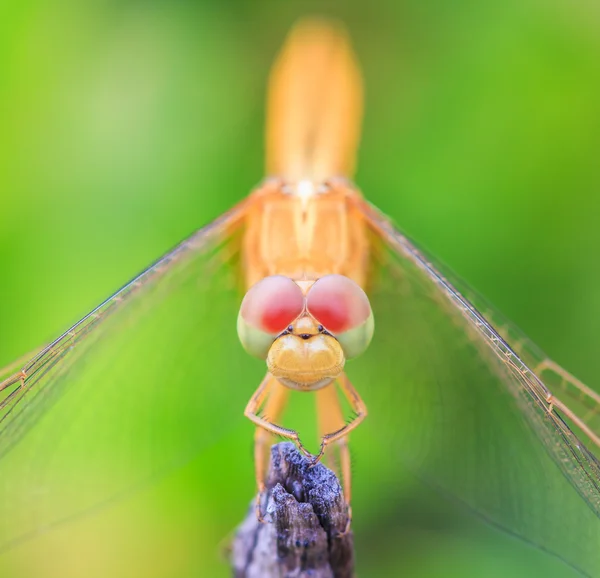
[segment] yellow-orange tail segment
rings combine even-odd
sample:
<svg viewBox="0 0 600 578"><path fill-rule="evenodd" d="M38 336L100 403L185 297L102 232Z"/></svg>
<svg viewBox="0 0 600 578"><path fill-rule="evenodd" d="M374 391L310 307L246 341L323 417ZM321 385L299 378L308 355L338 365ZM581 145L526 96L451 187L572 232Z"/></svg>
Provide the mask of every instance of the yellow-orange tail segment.
<svg viewBox="0 0 600 578"><path fill-rule="evenodd" d="M345 30L338 24L318 19L307 19L299 22L292 30L272 70L269 87L266 141L267 174L295 181L306 179L320 181L335 176L352 176L360 132L363 96L361 75Z"/></svg>

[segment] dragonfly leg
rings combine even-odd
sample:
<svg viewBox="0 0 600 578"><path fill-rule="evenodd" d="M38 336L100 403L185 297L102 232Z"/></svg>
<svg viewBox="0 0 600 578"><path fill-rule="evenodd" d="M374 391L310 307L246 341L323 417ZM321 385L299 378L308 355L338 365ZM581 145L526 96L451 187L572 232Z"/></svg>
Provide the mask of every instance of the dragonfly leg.
<svg viewBox="0 0 600 578"><path fill-rule="evenodd" d="M262 521L262 514L260 510L260 501L265 489L265 474L267 463L267 443L271 434L278 435L293 441L302 453L309 458L314 457L304 447L299 438L299 434L294 430L288 429L271 422L270 419L278 419L287 399L288 391L272 376L268 373L249 401L244 412L245 416L258 426L255 435L255 472L259 493L257 501L257 517ZM264 404L265 411L262 416L258 414Z"/></svg>
<svg viewBox="0 0 600 578"><path fill-rule="evenodd" d="M582 403L589 409L585 415L577 414L559 398L549 392L545 399L548 404L547 411L551 416L556 409L575 424L596 446L600 447L600 437L590 424L592 419L600 413L600 395L550 359L545 359L535 367L534 373L543 380L547 377L558 377L559 379L555 386L561 389L567 398L572 400L576 395L578 403Z"/></svg>
<svg viewBox="0 0 600 578"><path fill-rule="evenodd" d="M257 517L262 521L261 503L265 488L265 474L267 470L268 460L268 448L269 442L273 434L262 427L257 427L254 435L255 445L255 474L259 493L257 499ZM270 379L265 391L263 399L264 408L262 412L263 418L271 422L275 421L279 419L286 404L289 394L288 390L274 379Z"/></svg>
<svg viewBox="0 0 600 578"><path fill-rule="evenodd" d="M21 357L12 363L0 370L0 392L20 381L22 390L25 386L25 379L28 377L23 368L26 364L35 354L38 351L36 350ZM20 368L20 372L16 370Z"/></svg>
<svg viewBox="0 0 600 578"><path fill-rule="evenodd" d="M332 432L323 435L319 454L313 458L312 463L315 464L321 459L328 445L345 437L362 422L367 415L367 410L365 404L344 373L338 380L341 390L348 400L355 414L351 420L342 427Z"/></svg>
<svg viewBox="0 0 600 578"><path fill-rule="evenodd" d="M243 414L258 426L274 434L293 441L301 452L307 457L313 458L313 456L302 444L297 431L280 426L269 421L260 415L257 414L268 394L270 389L271 382L277 382L269 373L265 378L248 403Z"/></svg>
<svg viewBox="0 0 600 578"><path fill-rule="evenodd" d="M26 377L25 373L21 371L21 372L11 376L0 383L0 392L13 385L21 381L21 388L25 387L24 381Z"/></svg>
<svg viewBox="0 0 600 578"><path fill-rule="evenodd" d="M333 383L323 388L316 391L316 402L318 422L318 431L321 438L325 437L328 433L338 431L346 425L335 383ZM333 464L331 458L331 453L329 452L323 456L323 460L329 469L335 469L337 474L340 474L339 467L342 464ZM338 447L347 439L342 437L337 443Z"/></svg>
<svg viewBox="0 0 600 578"><path fill-rule="evenodd" d="M544 372L552 372L562 379L561 387L565 388L568 385L578 390L581 394L583 396L588 398L597 404L600 404L600 396L597 392L590 388L570 373L550 359L545 359L535 367L534 372L538 377L543 378Z"/></svg>
<svg viewBox="0 0 600 578"><path fill-rule="evenodd" d="M25 381L27 375L23 370L17 373L0 382L0 393L14 385L19 384L14 390L10 391L5 395L2 393L3 397L0 401L0 410L2 410L6 407L18 396L22 397L24 395L26 386Z"/></svg>
<svg viewBox="0 0 600 578"><path fill-rule="evenodd" d="M338 431L346 425L344 419L340 402L334 383L316 392L317 398L317 409L319 429L320 435L324 437L331 431ZM351 478L350 455L347 436L343 436L335 442L339 452L339 468L335 468L341 476L344 495L345 500L348 506L348 521L345 533L349 528L351 520L351 508L350 504L351 496ZM326 459L328 467L332 468L331 460L327 459L331 454L327 454L324 459Z"/></svg>

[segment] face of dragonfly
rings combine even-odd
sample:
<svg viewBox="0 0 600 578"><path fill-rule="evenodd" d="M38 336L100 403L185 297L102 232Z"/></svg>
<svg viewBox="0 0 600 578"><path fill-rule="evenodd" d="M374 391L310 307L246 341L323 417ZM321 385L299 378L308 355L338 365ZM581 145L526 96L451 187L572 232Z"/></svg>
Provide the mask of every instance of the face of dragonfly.
<svg viewBox="0 0 600 578"><path fill-rule="evenodd" d="M304 391L317 390L329 384L341 374L346 358L355 357L364 352L372 338L374 325L373 317L368 298L362 289L353 281L340 275L327 275L314 282L296 282L284 276L273 276L263 279L249 289L242 302L237 323L238 335L244 348L253 356L266 360L269 372L287 387Z"/></svg>

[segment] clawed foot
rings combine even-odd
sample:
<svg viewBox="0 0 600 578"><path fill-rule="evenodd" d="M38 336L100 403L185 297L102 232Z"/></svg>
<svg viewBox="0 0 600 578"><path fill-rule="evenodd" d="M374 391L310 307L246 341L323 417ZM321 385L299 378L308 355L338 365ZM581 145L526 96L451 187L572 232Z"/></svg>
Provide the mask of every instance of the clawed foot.
<svg viewBox="0 0 600 578"><path fill-rule="evenodd" d="M320 460L324 453L325 446L322 443L319 453L315 456L305 448L299 440L297 440L297 446L300 452L308 459L309 463L309 467L312 467L317 464Z"/></svg>
<svg viewBox="0 0 600 578"><path fill-rule="evenodd" d="M309 467L314 467L320 461L324 454L325 450L325 444L322 443L318 454L315 456L311 454L310 457L309 463Z"/></svg>
<svg viewBox="0 0 600 578"><path fill-rule="evenodd" d="M352 509L350 505L348 504L347 510L348 516L347 522L345 528L338 536L343 537L347 535L350 531L351 524L352 520Z"/></svg>
<svg viewBox="0 0 600 578"><path fill-rule="evenodd" d="M308 451L302 444L298 439L297 441L297 446L300 452L307 458L311 461L311 463L314 458L313 454Z"/></svg>

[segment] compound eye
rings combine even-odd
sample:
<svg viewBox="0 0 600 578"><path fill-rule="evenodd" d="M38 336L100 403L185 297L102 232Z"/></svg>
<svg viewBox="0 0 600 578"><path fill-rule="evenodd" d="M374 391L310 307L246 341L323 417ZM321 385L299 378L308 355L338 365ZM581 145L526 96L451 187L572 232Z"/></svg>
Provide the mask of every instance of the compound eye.
<svg viewBox="0 0 600 578"><path fill-rule="evenodd" d="M243 346L250 354L263 359L267 356L268 351L275 338L289 326L302 312L304 308L304 295L299 286L290 278L282 276L271 276L263 279L251 287L246 294L241 304L237 322L238 335Z"/></svg>
<svg viewBox="0 0 600 578"><path fill-rule="evenodd" d="M346 358L351 358L361 354L367 347L372 337L374 328L374 320L369 300L365 292L353 280L341 275L328 275L319 279L312 285L307 294L306 303L309 312L324 328L335 336L342 346Z"/></svg>

